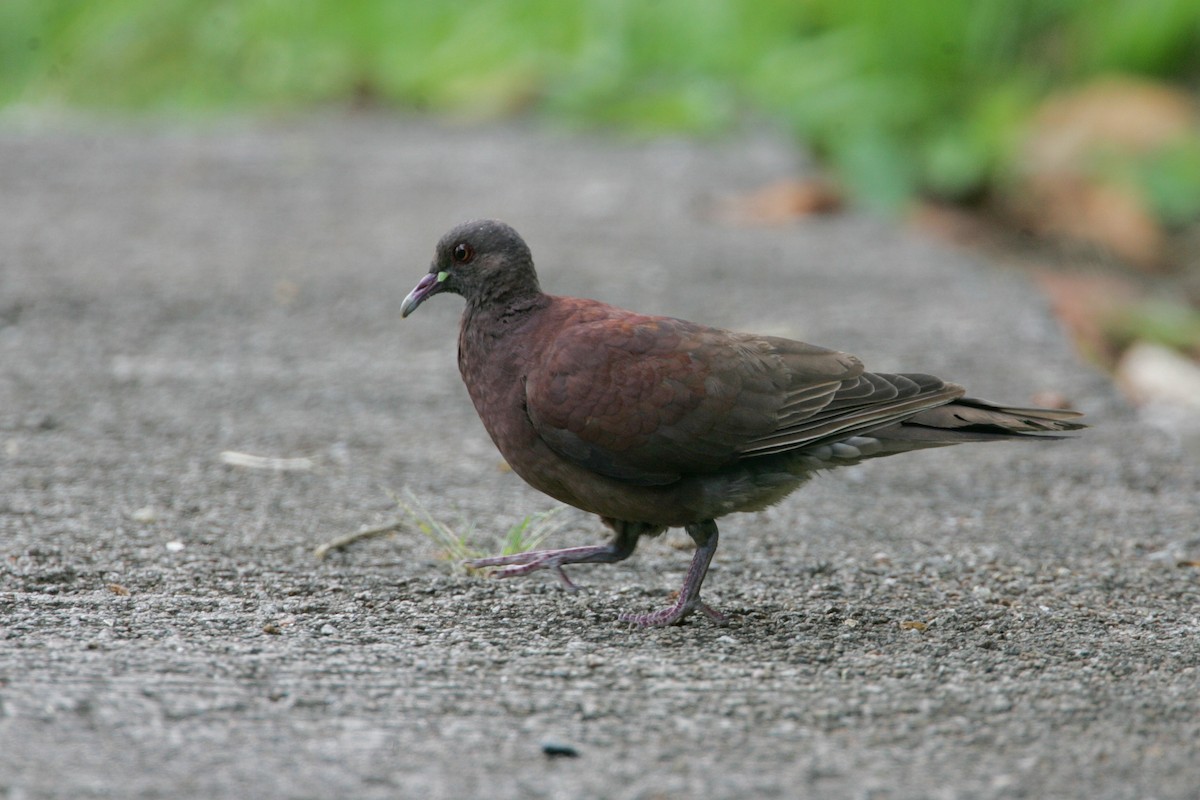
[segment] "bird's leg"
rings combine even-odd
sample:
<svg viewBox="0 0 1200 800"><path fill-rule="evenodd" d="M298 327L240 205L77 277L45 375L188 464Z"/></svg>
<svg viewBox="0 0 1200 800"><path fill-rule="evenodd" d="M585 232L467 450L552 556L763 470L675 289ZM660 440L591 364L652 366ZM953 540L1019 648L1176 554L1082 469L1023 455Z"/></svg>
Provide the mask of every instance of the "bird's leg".
<svg viewBox="0 0 1200 800"><path fill-rule="evenodd" d="M622 614L619 619L645 627L654 627L678 624L695 610L700 610L717 624L724 624L728 621L726 617L699 600L701 586L718 543L718 527L712 519L701 523L687 526L686 530L696 543L697 547L675 604L659 611L641 615Z"/></svg>
<svg viewBox="0 0 1200 800"><path fill-rule="evenodd" d="M492 577L505 578L523 575L542 569L552 569L560 581L567 590L574 592L578 589L563 570L562 565L580 563L614 563L629 557L634 552L639 537L649 530L646 526L635 523L626 523L613 520L605 520L614 530L614 537L609 544L556 549L530 551L503 556L497 556L467 561L466 565L471 568L502 566L503 568L493 572Z"/></svg>

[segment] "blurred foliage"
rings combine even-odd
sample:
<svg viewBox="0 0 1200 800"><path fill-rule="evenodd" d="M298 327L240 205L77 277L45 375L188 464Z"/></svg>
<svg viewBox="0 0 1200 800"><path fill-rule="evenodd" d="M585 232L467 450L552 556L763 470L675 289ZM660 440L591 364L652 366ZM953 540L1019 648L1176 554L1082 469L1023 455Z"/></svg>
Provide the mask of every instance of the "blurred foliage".
<svg viewBox="0 0 1200 800"><path fill-rule="evenodd" d="M1161 345L1200 358L1200 311L1183 302L1163 299L1146 299L1122 308L1105 322L1106 334L1116 350L1120 351L1138 341L1147 341Z"/></svg>
<svg viewBox="0 0 1200 800"><path fill-rule="evenodd" d="M1145 191L1157 216L1170 226L1181 226L1200 218L1200 136L1178 141L1160 151L1140 159L1135 168L1137 173L1132 180Z"/></svg>
<svg viewBox="0 0 1200 800"><path fill-rule="evenodd" d="M605 124L636 132L720 132L748 117L781 122L834 165L857 196L878 207L895 208L918 191L959 201L979 194L1005 170L1022 122L1047 91L1115 71L1189 82L1200 76L1200 0L579 0L439 0L3 0L0 4L0 105L51 104L162 113L281 109L354 101L488 118L530 109L578 124ZM1198 215L1197 149L1189 146L1137 169L1159 211L1172 220Z"/></svg>

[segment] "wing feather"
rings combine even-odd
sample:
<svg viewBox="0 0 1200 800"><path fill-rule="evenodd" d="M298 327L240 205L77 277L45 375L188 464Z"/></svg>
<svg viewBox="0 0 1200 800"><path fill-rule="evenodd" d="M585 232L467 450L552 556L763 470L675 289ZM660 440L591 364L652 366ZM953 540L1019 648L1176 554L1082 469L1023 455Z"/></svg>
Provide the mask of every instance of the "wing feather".
<svg viewBox="0 0 1200 800"><path fill-rule="evenodd" d="M817 447L877 427L889 425L963 395L963 389L927 375L894 375L865 372L860 361L851 355L791 340L730 332L670 318L643 316L595 303L584 318L562 326L525 380L526 411L540 438L560 455L608 477L643 485L667 484L684 476L714 472L744 459Z"/></svg>

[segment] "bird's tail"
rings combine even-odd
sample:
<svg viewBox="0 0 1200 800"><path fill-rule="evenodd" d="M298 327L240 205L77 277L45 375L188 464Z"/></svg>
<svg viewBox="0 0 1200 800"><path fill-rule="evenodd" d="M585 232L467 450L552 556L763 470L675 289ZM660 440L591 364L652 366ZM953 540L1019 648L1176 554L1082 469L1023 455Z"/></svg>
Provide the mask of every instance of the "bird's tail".
<svg viewBox="0 0 1200 800"><path fill-rule="evenodd" d="M883 430L873 431L872 435L886 440L922 443L926 446L946 445L972 441L1007 440L1024 438L1041 439L1064 438L1054 433L1083 429L1088 425L1076 421L1083 415L1079 412L1066 410L1004 406L983 400L963 397L946 404L925 410Z"/></svg>

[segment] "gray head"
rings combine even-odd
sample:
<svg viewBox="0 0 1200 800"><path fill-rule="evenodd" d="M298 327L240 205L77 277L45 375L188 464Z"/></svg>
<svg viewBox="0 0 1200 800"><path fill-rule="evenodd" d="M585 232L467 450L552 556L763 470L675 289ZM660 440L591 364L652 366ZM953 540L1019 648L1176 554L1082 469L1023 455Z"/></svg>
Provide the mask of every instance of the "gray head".
<svg viewBox="0 0 1200 800"><path fill-rule="evenodd" d="M541 292L529 248L515 230L503 222L485 219L462 223L445 234L438 243L429 271L401 303L401 316L407 318L423 301L436 294L448 292L462 295L469 305L482 306L507 304Z"/></svg>

